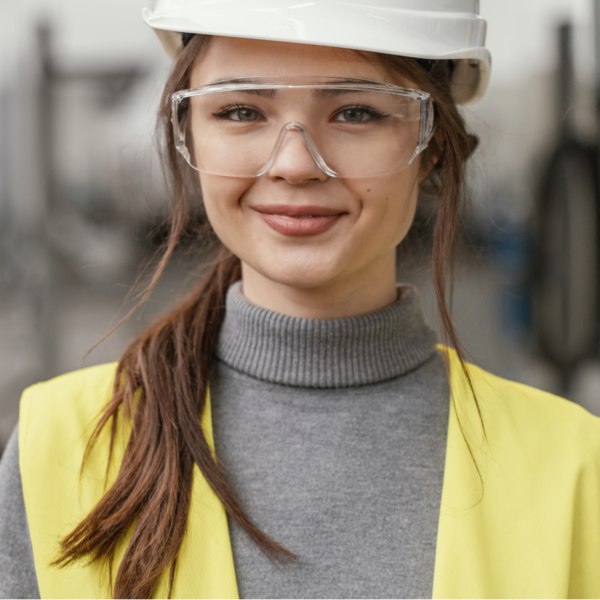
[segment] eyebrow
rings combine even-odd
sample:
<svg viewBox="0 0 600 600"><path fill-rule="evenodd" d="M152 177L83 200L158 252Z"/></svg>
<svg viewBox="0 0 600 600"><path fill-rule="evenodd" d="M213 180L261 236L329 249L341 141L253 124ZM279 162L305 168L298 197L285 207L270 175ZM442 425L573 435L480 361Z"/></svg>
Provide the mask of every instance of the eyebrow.
<svg viewBox="0 0 600 600"><path fill-rule="evenodd" d="M273 98L278 92L287 89L285 88L277 88L275 89L256 89L236 90L237 92L246 94L255 95L268 98ZM323 97L334 96L339 96L343 95L360 93L364 90L329 89L315 89L316 94Z"/></svg>
<svg viewBox="0 0 600 600"><path fill-rule="evenodd" d="M230 77L232 78L220 79L206 84L206 87L242 83L255 83L259 85L268 85L269 82L256 77ZM338 85L353 85L367 83L377 83L366 79L357 79L350 77L346 79L339 77L332 77L335 81L330 82L332 86ZM273 85L278 85L277 82L273 82ZM316 83L315 85L324 85L322 84ZM269 76L264 79L269 79Z"/></svg>
<svg viewBox="0 0 600 600"><path fill-rule="evenodd" d="M314 90L320 94L318 95L327 96L336 96L363 92L365 90L356 90L340 89L333 87L334 88L318 89ZM268 84L268 82L260 82L253 78L233 78L210 83L207 87L228 84L260 83L264 84ZM235 90L241 93L245 93L270 98L274 96L279 89L286 89L284 86L283 88L267 89L257 89ZM358 81L351 79L336 82L341 85L349 85L356 84Z"/></svg>
<svg viewBox="0 0 600 600"><path fill-rule="evenodd" d="M278 90L276 89L246 89L242 90L235 90L235 92L253 95L256 95L264 97L271 98L275 95Z"/></svg>
<svg viewBox="0 0 600 600"><path fill-rule="evenodd" d="M326 96L335 96L347 94L351 94L362 93L366 92L366 90L358 90L338 89L334 88L332 89L321 89L317 90L321 95Z"/></svg>

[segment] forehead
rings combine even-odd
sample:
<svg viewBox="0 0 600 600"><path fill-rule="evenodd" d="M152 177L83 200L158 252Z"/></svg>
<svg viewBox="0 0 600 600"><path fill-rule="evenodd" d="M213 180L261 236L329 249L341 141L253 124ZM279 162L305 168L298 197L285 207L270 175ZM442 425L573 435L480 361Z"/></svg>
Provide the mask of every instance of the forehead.
<svg viewBox="0 0 600 600"><path fill-rule="evenodd" d="M395 83L379 62L374 55L363 55L351 50L301 44L226 37L214 37L207 52L196 64L192 72L191 87L199 87L219 81L256 76L316 76L356 78Z"/></svg>

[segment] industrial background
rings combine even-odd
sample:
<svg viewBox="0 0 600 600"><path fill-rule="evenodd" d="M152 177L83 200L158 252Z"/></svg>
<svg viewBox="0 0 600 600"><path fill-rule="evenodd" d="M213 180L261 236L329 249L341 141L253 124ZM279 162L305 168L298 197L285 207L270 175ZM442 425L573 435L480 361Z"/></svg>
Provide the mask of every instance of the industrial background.
<svg viewBox="0 0 600 600"><path fill-rule="evenodd" d="M154 120L158 101L170 64L153 33L141 20L141 10L150 0L21 0L3 3L0 24L0 452L17 420L20 392L29 384L88 365L117 360L132 337L185 293L201 269L204 251L190 242L179 253L148 305L88 354L89 350L111 329L135 302L160 241L167 200L154 147ZM491 85L484 101L463 111L480 144L469 170L470 199L462 214L464 245L456 271L453 311L459 333L473 361L500 375L564 395L600 416L599 263L598 109L599 105L598 0L480 0L481 15L488 20L488 44L493 56ZM399 279L418 285L432 324L437 322L425 251L399 263ZM427 238L428 211L435 210L435 202L423 206L422 235Z"/></svg>

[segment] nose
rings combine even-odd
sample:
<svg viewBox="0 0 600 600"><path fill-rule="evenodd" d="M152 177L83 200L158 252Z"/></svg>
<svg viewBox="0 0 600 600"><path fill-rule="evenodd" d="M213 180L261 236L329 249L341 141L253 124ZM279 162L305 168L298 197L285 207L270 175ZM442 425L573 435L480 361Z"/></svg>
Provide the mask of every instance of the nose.
<svg viewBox="0 0 600 600"><path fill-rule="evenodd" d="M280 180L284 180L293 185L296 185L309 182L321 182L326 180L328 176L316 163L307 146L303 135L301 131L294 129L289 129L285 134L283 141L271 165L266 174L273 181Z"/></svg>

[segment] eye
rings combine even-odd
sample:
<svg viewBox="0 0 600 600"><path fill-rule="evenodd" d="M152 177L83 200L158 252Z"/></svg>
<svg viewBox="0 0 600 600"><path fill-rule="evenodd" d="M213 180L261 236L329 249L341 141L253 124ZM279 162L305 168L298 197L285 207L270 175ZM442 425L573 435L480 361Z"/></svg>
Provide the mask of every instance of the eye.
<svg viewBox="0 0 600 600"><path fill-rule="evenodd" d="M246 108L241 108L235 110L230 113L230 117L232 120L236 120L248 122L258 120L259 116L258 112L252 109Z"/></svg>
<svg viewBox="0 0 600 600"><path fill-rule="evenodd" d="M367 107L354 106L341 109L341 110L336 113L333 120L337 122L354 123L362 123L374 120L379 120L385 118L385 115L375 109Z"/></svg>
<svg viewBox="0 0 600 600"><path fill-rule="evenodd" d="M262 117L261 113L253 108L241 106L237 106L235 107L227 107L218 113L214 113L215 117L228 120L243 122L252 122L260 120Z"/></svg>

